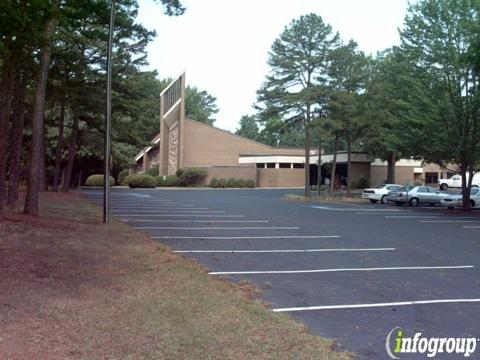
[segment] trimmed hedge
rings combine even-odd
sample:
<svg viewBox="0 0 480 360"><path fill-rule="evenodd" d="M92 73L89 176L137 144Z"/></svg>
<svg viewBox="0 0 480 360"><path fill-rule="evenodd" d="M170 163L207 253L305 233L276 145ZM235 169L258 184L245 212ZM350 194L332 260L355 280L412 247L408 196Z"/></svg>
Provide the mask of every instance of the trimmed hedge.
<svg viewBox="0 0 480 360"><path fill-rule="evenodd" d="M155 188L157 184L155 177L145 174L136 174L128 176L124 180L130 188Z"/></svg>
<svg viewBox="0 0 480 360"><path fill-rule="evenodd" d="M102 174L95 174L90 176L89 176L86 181L86 186L95 186L97 187L104 186L104 175ZM115 181L113 177L111 175L110 178L110 186L111 186L115 185Z"/></svg>
<svg viewBox="0 0 480 360"><path fill-rule="evenodd" d="M211 178L210 184L209 186L214 188L218 188L219 179L217 178L213 178L212 180Z"/></svg>
<svg viewBox="0 0 480 360"><path fill-rule="evenodd" d="M117 182L118 184L122 184L126 176L127 177L129 174L129 170L127 169L122 170L118 175L117 180Z"/></svg>
<svg viewBox="0 0 480 360"><path fill-rule="evenodd" d="M145 174L148 175L155 177L159 175L159 165L157 165L145 171Z"/></svg>
<svg viewBox="0 0 480 360"><path fill-rule="evenodd" d="M177 176L180 180L180 185L183 186L194 186L199 185L202 180L207 176L207 172L205 169L197 168L181 168L183 169L178 169L176 173Z"/></svg>
<svg viewBox="0 0 480 360"><path fill-rule="evenodd" d="M164 178L163 180L163 176L157 176L156 178L157 186L160 187L172 187L179 186L180 184L180 179L175 175L169 175Z"/></svg>
<svg viewBox="0 0 480 360"><path fill-rule="evenodd" d="M255 188L256 185L254 180L252 179L247 179L245 183L245 187L250 188Z"/></svg>
<svg viewBox="0 0 480 360"><path fill-rule="evenodd" d="M223 179L219 179L218 183L218 187L221 188L226 188L227 186L227 180L222 178Z"/></svg>
<svg viewBox="0 0 480 360"><path fill-rule="evenodd" d="M255 181L252 179L234 179L236 178L223 179L213 178L211 181L209 186L215 188L254 188L255 186Z"/></svg>

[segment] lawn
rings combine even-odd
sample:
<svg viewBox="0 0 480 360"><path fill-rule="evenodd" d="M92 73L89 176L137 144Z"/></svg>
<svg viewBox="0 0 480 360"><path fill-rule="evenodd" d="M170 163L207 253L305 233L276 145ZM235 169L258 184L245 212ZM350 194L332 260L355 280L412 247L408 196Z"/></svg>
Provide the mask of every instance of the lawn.
<svg viewBox="0 0 480 360"><path fill-rule="evenodd" d="M100 223L100 209L89 204L77 195L44 193L41 198L41 218L12 214L0 222L0 358L5 359L280 359L294 358L309 359L349 359L350 355L339 351L332 341L311 335L306 327L284 314L273 313L259 300L257 291L248 284L235 285L226 281L210 277L200 265L170 252L167 248L122 223L114 221L107 226Z"/></svg>

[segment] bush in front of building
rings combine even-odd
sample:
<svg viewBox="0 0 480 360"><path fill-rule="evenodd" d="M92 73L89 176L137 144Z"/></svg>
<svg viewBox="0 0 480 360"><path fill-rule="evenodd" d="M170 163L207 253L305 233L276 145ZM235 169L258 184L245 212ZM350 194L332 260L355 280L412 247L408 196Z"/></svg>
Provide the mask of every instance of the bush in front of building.
<svg viewBox="0 0 480 360"><path fill-rule="evenodd" d="M148 175L155 177L159 175L159 165L157 165L145 171L145 174Z"/></svg>
<svg viewBox="0 0 480 360"><path fill-rule="evenodd" d="M180 179L175 175L167 175L169 176L165 176L165 178L162 176L157 176L156 178L158 188L159 187L173 187L180 186Z"/></svg>
<svg viewBox="0 0 480 360"><path fill-rule="evenodd" d="M219 180L218 178L215 178L211 179L209 186L213 188L218 188L219 186Z"/></svg>
<svg viewBox="0 0 480 360"><path fill-rule="evenodd" d="M86 181L86 186L95 186L97 187L104 186L104 175L102 174L95 174L90 176L89 176ZM110 177L110 186L113 186L115 183L114 179L111 175Z"/></svg>
<svg viewBox="0 0 480 360"><path fill-rule="evenodd" d="M236 179L236 186L234 187L238 188L242 188L246 187L245 180L243 179Z"/></svg>
<svg viewBox="0 0 480 360"><path fill-rule="evenodd" d="M117 181L118 184L122 184L125 178L129 175L129 171L128 169L124 169L118 174Z"/></svg>
<svg viewBox="0 0 480 360"><path fill-rule="evenodd" d="M145 174L136 174L128 176L127 176L124 181L128 183L127 185L131 188L155 188L157 183L155 177Z"/></svg>
<svg viewBox="0 0 480 360"><path fill-rule="evenodd" d="M218 183L218 187L221 188L226 188L227 186L227 180L222 178L223 179L219 179Z"/></svg>
<svg viewBox="0 0 480 360"><path fill-rule="evenodd" d="M368 179L363 177L360 177L357 182L352 182L351 184L351 188L354 189L364 189L368 187L369 185Z"/></svg>
<svg viewBox="0 0 480 360"><path fill-rule="evenodd" d="M237 182L235 178L229 178L227 181L227 187L230 188L235 188L237 184Z"/></svg>
<svg viewBox="0 0 480 360"><path fill-rule="evenodd" d="M207 176L207 172L205 169L197 168L181 168L183 169L178 169L176 173L177 177L179 177L181 186L195 186L200 184L203 179Z"/></svg>
<svg viewBox="0 0 480 360"><path fill-rule="evenodd" d="M245 187L250 188L255 188L255 181L252 179L247 179L245 182Z"/></svg>

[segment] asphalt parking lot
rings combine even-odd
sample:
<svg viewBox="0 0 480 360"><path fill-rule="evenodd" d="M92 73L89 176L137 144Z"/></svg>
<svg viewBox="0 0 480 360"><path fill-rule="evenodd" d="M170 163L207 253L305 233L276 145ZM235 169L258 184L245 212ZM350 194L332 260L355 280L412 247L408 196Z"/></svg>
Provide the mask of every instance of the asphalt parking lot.
<svg viewBox="0 0 480 360"><path fill-rule="evenodd" d="M248 280L263 290L261 297L271 305L272 311L285 312L305 323L313 333L336 339L342 348L355 352L362 359L386 359L385 339L390 330L400 326L409 336L420 330L427 337L480 337L480 210L466 214L437 207L412 207L364 203L352 204L330 204L282 200L283 194L296 192L292 190L143 190L115 189L112 193L112 215L167 245L175 251L197 259L209 270L211 276L226 277L234 281ZM101 191L81 190L90 200L101 205ZM426 355L408 358L426 359ZM476 354L480 358L480 342Z"/></svg>

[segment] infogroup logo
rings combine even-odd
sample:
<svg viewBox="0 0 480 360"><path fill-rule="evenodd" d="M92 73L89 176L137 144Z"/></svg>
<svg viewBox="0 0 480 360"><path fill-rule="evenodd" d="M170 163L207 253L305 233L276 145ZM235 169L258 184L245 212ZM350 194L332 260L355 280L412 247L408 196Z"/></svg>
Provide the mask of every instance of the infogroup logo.
<svg viewBox="0 0 480 360"><path fill-rule="evenodd" d="M400 359L401 354L410 354L414 353L421 354L426 354L428 358L432 358L439 354L463 354L464 357L468 358L475 352L479 339L473 337L469 338L458 338L422 337L422 333L420 332L415 333L413 337L407 337L405 331L399 327L394 327L387 335L385 343L386 351L388 355L391 359Z"/></svg>

